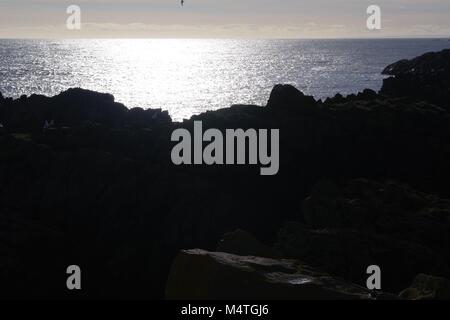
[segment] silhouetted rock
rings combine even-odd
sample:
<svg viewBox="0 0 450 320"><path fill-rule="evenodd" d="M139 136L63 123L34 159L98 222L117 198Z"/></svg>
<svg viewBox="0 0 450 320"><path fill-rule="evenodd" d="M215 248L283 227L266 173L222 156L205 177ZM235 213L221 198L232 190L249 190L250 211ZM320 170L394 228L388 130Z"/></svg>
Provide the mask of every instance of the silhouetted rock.
<svg viewBox="0 0 450 320"><path fill-rule="evenodd" d="M335 105L344 103L349 102L349 99L347 99L342 95L339 93L337 93L334 97L328 98L325 100L325 104L328 105Z"/></svg>
<svg viewBox="0 0 450 320"><path fill-rule="evenodd" d="M290 108L296 108L296 110L305 113L310 113L315 111L316 102L312 96L306 96L300 91L296 88L291 85L284 85L278 84L273 88L268 101L267 107L277 110L284 110Z"/></svg>
<svg viewBox="0 0 450 320"><path fill-rule="evenodd" d="M78 88L74 88L63 92L56 96L51 98L39 95L23 96L16 100L12 100L4 102L0 111L0 118L6 127L13 131L28 131L32 130L36 131L41 130L46 122L53 120L55 127L73 127L80 126L86 123L97 123L104 126L111 127L122 127L128 125L141 128L164 125L166 126L172 121L167 113L160 110L142 110L141 116L137 122L136 109L129 110L123 105L114 101L114 97L109 94L104 94Z"/></svg>
<svg viewBox="0 0 450 320"><path fill-rule="evenodd" d="M126 117L126 124L132 127L143 128L153 128L156 126L167 126L171 124L171 119L167 111L163 111L160 109L149 109L145 110L140 108L133 108L128 111Z"/></svg>
<svg viewBox="0 0 450 320"><path fill-rule="evenodd" d="M425 54L410 60L402 60L388 66L384 69L382 73L386 75L394 75L394 76L402 74L424 74L429 75L431 74L445 72L450 70L450 49L446 49L436 53L432 52Z"/></svg>
<svg viewBox="0 0 450 320"><path fill-rule="evenodd" d="M371 299L370 292L364 288L351 284L317 271L295 260L276 260L267 258L238 256L225 253L214 253L201 250L190 250L179 253L173 264L166 289L166 298L170 300L221 300L225 299L236 300L339 300L353 299L366 300Z"/></svg>
<svg viewBox="0 0 450 320"><path fill-rule="evenodd" d="M369 89L365 89L365 90L357 95L356 98L364 100L372 100L377 98L378 96L378 94L373 90Z"/></svg>
<svg viewBox="0 0 450 320"><path fill-rule="evenodd" d="M409 288L401 292L400 296L405 299L414 300L450 300L450 281L444 278L423 274L419 274L414 280Z"/></svg>
<svg viewBox="0 0 450 320"><path fill-rule="evenodd" d="M162 298L172 260L182 249L199 247L214 251L225 233L235 230L247 230L227 234L220 246L221 250L244 255L292 257L364 286L366 266L379 263L383 272L383 286L396 292L408 286L414 276L422 272L450 278L449 236L450 150L450 116L447 110L415 96L425 87L440 89L433 81L444 76L440 71L427 74L425 66L418 75L398 68L407 79L405 89L398 95L378 95L370 90L347 96L338 95L323 102L308 97L292 86L275 86L267 107L237 105L224 109L203 113L181 123L172 123L168 113L160 110L127 109L110 95L73 88L54 97L34 95L18 99L0 98L0 122L5 126L0 138L0 269L0 296L13 292L21 297L72 297L54 274L65 274L65 267L75 262L89 267L88 275L90 285L83 290L82 297L99 298ZM274 177L260 177L260 166L174 166L171 160L171 133L178 128L192 129L195 120L202 120L204 129L280 129L280 172ZM431 82L416 89L418 79ZM36 279L32 289L24 279ZM248 287L247 293L257 292L257 287ZM285 290L284 276L277 280ZM20 281L14 281L21 273L25 275ZM270 247L276 241L278 251Z"/></svg>
<svg viewBox="0 0 450 320"><path fill-rule="evenodd" d="M425 100L450 110L450 49L435 53L428 53L411 60L402 60L389 66L384 69L383 74L394 76L384 80L381 92L382 94L394 96L407 96Z"/></svg>

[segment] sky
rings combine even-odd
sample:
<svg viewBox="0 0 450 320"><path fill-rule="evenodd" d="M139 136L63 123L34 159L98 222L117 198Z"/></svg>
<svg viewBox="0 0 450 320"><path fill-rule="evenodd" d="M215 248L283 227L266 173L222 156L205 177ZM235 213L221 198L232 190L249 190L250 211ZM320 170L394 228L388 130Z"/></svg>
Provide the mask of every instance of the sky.
<svg viewBox="0 0 450 320"><path fill-rule="evenodd" d="M211 0L185 0L185 5L181 6L180 0L0 0L0 38L364 38L403 37L450 37L450 0ZM381 9L382 30L368 30L366 25L368 5L378 5ZM68 30L66 26L68 16L66 12L68 5L78 5L81 9L81 30Z"/></svg>

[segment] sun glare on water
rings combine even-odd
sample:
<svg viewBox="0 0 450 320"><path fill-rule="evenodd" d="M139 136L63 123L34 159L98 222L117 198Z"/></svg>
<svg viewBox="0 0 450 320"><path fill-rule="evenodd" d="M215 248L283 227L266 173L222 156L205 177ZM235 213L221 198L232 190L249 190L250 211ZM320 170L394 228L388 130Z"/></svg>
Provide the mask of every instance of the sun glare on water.
<svg viewBox="0 0 450 320"><path fill-rule="evenodd" d="M278 83L291 83L307 94L320 98L331 96L338 92L345 94L355 93L366 88L377 90L381 87L383 77L381 72L385 66L400 59L416 56L424 52L441 50L447 45L447 41L412 40L347 40L261 40L153 39L92 39L88 40L0 40L0 90L4 96L17 97L23 94L41 94L52 96L72 87L78 87L113 94L117 101L129 107L156 108L166 109L174 120L179 121L205 111L228 107L234 104L250 104L265 105L274 85Z"/></svg>

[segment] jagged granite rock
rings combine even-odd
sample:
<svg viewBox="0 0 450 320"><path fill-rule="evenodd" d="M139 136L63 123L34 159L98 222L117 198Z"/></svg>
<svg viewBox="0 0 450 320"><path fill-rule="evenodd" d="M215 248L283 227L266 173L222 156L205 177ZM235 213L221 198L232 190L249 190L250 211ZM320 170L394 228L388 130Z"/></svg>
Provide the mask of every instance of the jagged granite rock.
<svg viewBox="0 0 450 320"><path fill-rule="evenodd" d="M202 250L180 251L173 264L166 288L166 298L170 300L221 300L225 299L236 300L345 300L349 299L366 300L371 299L371 292L363 288L341 280L315 270L295 260L278 260L258 257L233 255L225 253L209 252Z"/></svg>
<svg viewBox="0 0 450 320"><path fill-rule="evenodd" d="M330 106L344 104L353 101L359 101L366 102L381 98L374 90L368 89L364 89L363 91L358 93L357 95L353 94L349 95L345 97L339 93L332 97L327 98L324 103L325 105Z"/></svg>
<svg viewBox="0 0 450 320"><path fill-rule="evenodd" d="M367 277L366 270L368 266L377 265L381 267L383 280L383 290L390 292L399 292L407 286L415 275L421 271L433 274L445 275L449 273L448 263L439 253L418 243L399 239L394 235L372 234L356 229L324 229L312 230L299 223L288 223L280 230L279 237L275 247L284 257L301 260L311 265L318 266L328 273L342 277L348 281L361 285L365 285Z"/></svg>
<svg viewBox="0 0 450 320"><path fill-rule="evenodd" d="M363 179L354 179L345 184L340 186L326 180L321 181L314 187L310 196L303 203L303 215L308 226L313 229L336 228L351 228L373 233L395 235L396 238L417 242L441 251L444 256L450 257L446 252L446 248L450 247L450 200L414 190L410 186L391 181L384 183Z"/></svg>
<svg viewBox="0 0 450 320"><path fill-rule="evenodd" d="M355 97L358 99L369 101L370 100L376 99L378 96L378 95L374 90L368 89L364 89L362 92L358 93L359 94Z"/></svg>
<svg viewBox="0 0 450 320"><path fill-rule="evenodd" d="M398 291L405 287L415 275L421 272L449 276L450 256L448 249L450 245L450 200L440 198L436 196L417 191L406 185L393 182L382 183L365 179L354 179L343 185L324 180L317 183L310 196L303 201L303 217L306 224L290 223L281 229L276 249L288 257L296 258L315 265L319 265L332 274L337 274L349 280L360 284L364 283L365 277L362 270L369 265L375 264L382 267L386 288L391 291Z"/></svg>
<svg viewBox="0 0 450 320"><path fill-rule="evenodd" d="M213 251L226 231L240 229L247 230L264 243L272 243L280 227L287 221L304 219L302 201L321 177L346 181L355 177L393 178L418 185L423 189L444 193L450 190L448 185L450 150L448 142L450 122L444 110L423 102L410 103L408 99L378 97L372 100L369 93L365 100L344 98L341 104L317 104L313 114L254 106L237 106L203 114L183 123L171 123L157 116L156 123L140 122L142 118L152 120L156 111L131 110L119 118L107 116L100 123L91 115L79 117L80 124L65 129L55 120L57 129L42 131L40 121L52 119L41 112L46 104L28 105L32 98L10 101L0 106L0 121L9 124L11 119L42 119L36 122L20 122L9 129L21 129L21 133L0 135L0 178L0 210L11 209L9 215L18 216L63 230L62 243L69 243L65 249L71 255L60 264L70 263L74 258L97 266L94 275L102 289L96 292L86 289L86 294L95 297L103 296L122 297L133 294L142 297L161 295L172 258L180 249L202 247ZM176 167L171 164L170 134L176 127L192 128L193 120L202 120L204 128L280 128L280 173L269 179L259 176L259 168L250 166ZM429 224L431 230L437 225L432 249L445 248L439 240L446 236L438 224ZM420 270L413 269L399 289L405 288ZM339 259L335 268L345 276L349 272ZM108 96L99 98L115 110ZM41 99L53 106L53 97ZM44 262L38 268L45 270L49 266ZM394 220L392 228L402 229ZM156 282L148 273L158 274ZM26 287L18 287L17 291L27 292ZM38 130L34 131L34 123L40 124ZM420 219L414 228L419 230ZM335 263L331 259L323 263ZM60 295L55 288L54 296ZM115 279L112 285L108 279Z"/></svg>
<svg viewBox="0 0 450 320"><path fill-rule="evenodd" d="M411 102L407 99L382 97L361 99L357 97L344 98L341 104L316 104L314 113L303 114L297 106L289 110L251 106L237 106L203 114L183 123L171 123L158 111L126 110L123 114L108 96L95 98L95 93L87 102L100 100L113 110L100 119L82 111L79 123L67 128L43 112L45 106L55 106L53 98L41 98L43 103L29 104L39 98L25 98L7 101L0 106L0 122L5 122L13 134L0 135L0 210L10 209L8 215L17 216L62 230L61 243L67 243L68 258L61 257L61 266L75 260L97 266L92 275L101 290L84 290L89 297L161 296L171 261L180 249L201 247L214 251L225 231L245 229L266 244L273 243L280 228L287 220L304 221L302 201L321 177L345 181L357 177L395 178L434 192L446 193L449 189L449 144L450 120L444 110L424 102ZM259 176L259 167L249 166L172 166L170 135L176 127L191 128L194 120L202 120L204 128L280 128L280 173L269 179ZM41 121L54 120L57 129L43 131ZM405 288L419 271L414 269L399 290ZM44 274L49 267L44 260L36 269ZM436 228L435 240L446 236ZM76 98L81 110L85 109L83 99ZM338 271L345 265L338 259L335 266ZM15 291L28 293L27 287L16 287ZM440 241L430 247L444 249ZM117 110L123 115L118 118L113 116ZM59 296L60 292L55 288L52 295ZM69 100L70 94L80 94L72 91L63 100ZM25 250L23 256L35 257ZM21 121L29 117L32 122ZM10 119L23 119L16 123ZM335 263L331 259L323 263Z"/></svg>
<svg viewBox="0 0 450 320"><path fill-rule="evenodd" d="M450 300L450 280L441 277L437 277L429 275L423 274L419 274L413 281L410 287L401 292L400 296L405 299L412 300Z"/></svg>
<svg viewBox="0 0 450 320"><path fill-rule="evenodd" d="M33 227L18 236L24 246L7 245L10 249L0 251L1 277L0 294L17 291L25 298L45 291L47 296L58 297L67 295L65 286L47 270L74 263L92 266L88 275L91 284L82 291L89 298L162 298L172 259L182 249L199 247L214 251L225 232L239 229L246 230L267 245L274 242L281 227L288 221L297 221L303 230L289 230L280 241L285 254L345 277L364 285L366 266L380 260L386 267L382 283L399 291L408 286L415 275L422 272L448 277L448 221L445 200L450 192L450 116L448 111L413 96L403 97L376 95L370 91L315 102L293 87L279 86L274 91L268 107L240 106L204 113L182 123L172 123L167 113L157 110L127 109L110 96L79 89L70 90L52 98L34 96L0 100L0 122L6 127L0 138L0 212L9 220L20 220ZM192 128L194 120L203 120L203 128L280 129L280 171L276 177L260 177L259 166L177 166L172 164L170 134L177 128ZM36 274L49 275L31 290L24 281L6 281L22 261L37 261L37 253L42 251L53 257L33 266L32 279ZM337 185L338 193L322 194L311 190L321 179ZM43 230L56 230L57 236L51 240L40 242L28 234L39 234ZM0 225L0 234L13 234L16 223ZM64 255L52 255L54 244L63 244ZM314 199L309 209L301 203L310 194ZM229 247L230 251L248 249L237 244ZM390 179L403 182L398 184L379 183ZM55 124L43 131L45 121ZM371 182L354 182L360 176ZM10 252L17 252L12 261ZM400 187L406 183L414 188ZM39 250L31 250L36 243Z"/></svg>
<svg viewBox="0 0 450 320"><path fill-rule="evenodd" d="M402 60L388 66L384 69L383 74L394 76L388 78L383 81L383 86L380 92L382 94L394 96L412 97L425 100L447 109L450 110L450 49L434 53L427 53L419 57L409 60Z"/></svg>
<svg viewBox="0 0 450 320"><path fill-rule="evenodd" d="M52 97L48 97L40 95L23 96L18 99L3 101L0 110L0 119L6 128L11 132L36 130L41 130L46 122L52 122L58 127L73 127L82 125L86 123L94 123L110 127L123 127L128 125L136 127L150 127L161 124L166 125L170 124L171 120L167 112L163 112L159 110L128 109L122 104L115 102L112 95L77 88L73 88L63 92L56 96Z"/></svg>

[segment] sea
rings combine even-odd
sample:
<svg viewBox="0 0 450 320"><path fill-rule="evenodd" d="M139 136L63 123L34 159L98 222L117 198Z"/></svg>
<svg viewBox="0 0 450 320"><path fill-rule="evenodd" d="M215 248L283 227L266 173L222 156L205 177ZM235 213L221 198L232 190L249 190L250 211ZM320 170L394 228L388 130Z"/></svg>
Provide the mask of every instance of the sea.
<svg viewBox="0 0 450 320"><path fill-rule="evenodd" d="M385 39L295 40L173 39L94 39L72 40L20 40L6 39L0 41L0 92L5 96L17 98L22 95L40 94L52 96L72 87L77 87L114 94L116 101L129 107L160 108L168 111L176 122L206 111L229 107L234 104L248 104L265 105L274 85L279 83L292 84L305 93L320 100L338 93L345 94L356 93L366 88L380 90L384 76L380 74L386 66L401 59L409 59L428 52L450 48L450 41L446 39Z"/></svg>

